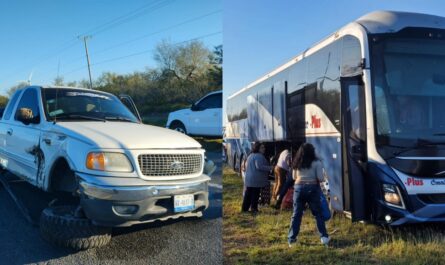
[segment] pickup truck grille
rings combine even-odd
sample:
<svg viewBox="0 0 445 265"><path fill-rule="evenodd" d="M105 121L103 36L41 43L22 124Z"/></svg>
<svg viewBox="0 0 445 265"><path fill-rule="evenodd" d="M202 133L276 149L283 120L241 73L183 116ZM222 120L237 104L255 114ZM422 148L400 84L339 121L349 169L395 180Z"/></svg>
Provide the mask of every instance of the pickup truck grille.
<svg viewBox="0 0 445 265"><path fill-rule="evenodd" d="M143 154L138 156L138 160L141 171L145 176L165 176L188 175L198 173L202 170L202 154Z"/></svg>

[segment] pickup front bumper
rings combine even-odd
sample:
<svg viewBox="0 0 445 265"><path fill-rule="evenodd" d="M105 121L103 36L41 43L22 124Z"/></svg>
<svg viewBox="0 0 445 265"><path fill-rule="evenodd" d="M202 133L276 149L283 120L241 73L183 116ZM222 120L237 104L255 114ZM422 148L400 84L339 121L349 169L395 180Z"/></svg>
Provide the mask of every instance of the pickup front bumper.
<svg viewBox="0 0 445 265"><path fill-rule="evenodd" d="M81 197L81 205L87 217L93 221L96 225L116 227L117 226L127 226L159 220L175 219L181 217L200 217L209 204L208 195L208 181L211 179L205 175L189 180L165 181L152 181L136 180L140 185L135 185L134 179L130 181L128 178L117 178L105 179L82 174L77 174L79 178ZM175 212L174 207L174 196L186 194L193 195L194 201L194 208L184 212ZM115 184L120 183L129 183L132 185L124 186ZM115 185L103 185L107 182Z"/></svg>

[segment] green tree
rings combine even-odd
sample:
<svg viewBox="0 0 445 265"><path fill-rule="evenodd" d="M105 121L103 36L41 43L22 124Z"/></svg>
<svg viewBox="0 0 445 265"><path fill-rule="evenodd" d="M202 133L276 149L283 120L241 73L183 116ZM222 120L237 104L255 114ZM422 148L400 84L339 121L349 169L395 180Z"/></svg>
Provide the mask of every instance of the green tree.
<svg viewBox="0 0 445 265"><path fill-rule="evenodd" d="M180 80L188 81L207 72L210 67L209 57L211 53L204 45L201 41L194 41L184 44L172 44L164 39L156 48L155 51L154 58L158 63L161 72L168 78L175 77Z"/></svg>
<svg viewBox="0 0 445 265"><path fill-rule="evenodd" d="M25 87L29 85L27 82L20 82L20 83L16 85L9 88L7 92L7 95L9 99L17 90Z"/></svg>
<svg viewBox="0 0 445 265"><path fill-rule="evenodd" d="M7 97L0 95L0 107L3 108L6 106L9 99Z"/></svg>
<svg viewBox="0 0 445 265"><path fill-rule="evenodd" d="M59 76L58 76L54 79L53 84L56 86L64 86L64 78Z"/></svg>
<svg viewBox="0 0 445 265"><path fill-rule="evenodd" d="M157 63L157 67L153 68L148 68L143 71L123 75L118 73L108 72L102 73L93 83L94 89L105 91L116 95L123 94L127 94L132 97L142 115L150 113L160 113L172 111L189 105L207 93L222 88L222 45L215 47L213 52L206 48L203 43L197 41L181 44L173 44L164 40L158 44L153 55ZM74 86L88 88L90 84L88 80L67 82L67 86Z"/></svg>
<svg viewBox="0 0 445 265"><path fill-rule="evenodd" d="M223 45L219 45L215 47L213 52L210 56L210 62L212 67L209 69L208 74L209 85L213 87L214 87L215 90L221 90L222 88L222 76L223 72L222 68L223 58Z"/></svg>

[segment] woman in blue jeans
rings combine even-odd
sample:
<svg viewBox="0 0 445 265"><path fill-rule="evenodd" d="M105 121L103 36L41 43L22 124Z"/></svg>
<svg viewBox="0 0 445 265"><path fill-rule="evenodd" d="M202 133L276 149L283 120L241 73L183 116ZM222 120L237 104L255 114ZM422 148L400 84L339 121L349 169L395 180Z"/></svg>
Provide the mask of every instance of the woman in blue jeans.
<svg viewBox="0 0 445 265"><path fill-rule="evenodd" d="M326 245L329 243L330 239L327 233L326 226L321 214L321 208L320 197L322 192L319 183L323 181L324 176L323 171L323 166L320 160L315 156L315 148L310 143L305 143L300 147L295 156L292 163L292 174L295 181L293 202L293 212L288 237L289 248L296 242L300 227L305 204L307 203L309 206L315 219L322 243Z"/></svg>

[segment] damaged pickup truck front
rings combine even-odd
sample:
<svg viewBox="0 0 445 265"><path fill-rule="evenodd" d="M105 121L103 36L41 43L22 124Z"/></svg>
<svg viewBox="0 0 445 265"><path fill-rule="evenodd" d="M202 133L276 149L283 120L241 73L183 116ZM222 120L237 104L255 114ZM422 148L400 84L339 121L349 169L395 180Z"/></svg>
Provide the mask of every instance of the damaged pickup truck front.
<svg viewBox="0 0 445 265"><path fill-rule="evenodd" d="M204 163L204 151L199 143L187 136L172 130L143 124L116 96L104 92L79 88L31 86L17 91L11 98L0 121L0 163L1 167L26 180L33 185L45 191L50 192L57 198L57 202L49 206L41 213L40 230L45 239L56 244L79 249L101 246L107 244L111 237L111 227L124 226L179 217L202 216L202 212L208 207L208 182L210 178L203 173Z"/></svg>

